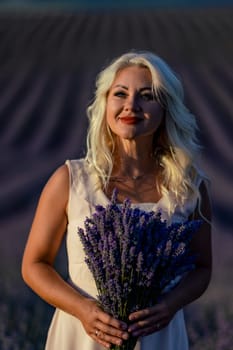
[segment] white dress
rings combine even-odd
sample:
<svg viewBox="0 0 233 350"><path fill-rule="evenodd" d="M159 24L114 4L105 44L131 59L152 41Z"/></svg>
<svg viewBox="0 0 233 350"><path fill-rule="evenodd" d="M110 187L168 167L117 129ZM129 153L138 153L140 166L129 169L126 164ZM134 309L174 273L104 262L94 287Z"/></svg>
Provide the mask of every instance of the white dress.
<svg viewBox="0 0 233 350"><path fill-rule="evenodd" d="M69 170L70 178L70 192L67 210L68 216L68 224L66 240L67 248L69 279L69 283L76 288L82 293L90 296L96 299L97 293L95 282L84 260L85 255L79 238L77 232L77 227L82 227L86 217L92 215L95 204L107 205L109 200L101 189L96 189L96 184L98 180L97 175L90 171L89 167L83 159L66 162ZM45 350L104 350L105 348L97 343L90 337L86 333L80 321L72 315L66 313L60 309L56 309L49 330ZM143 337L138 341L135 350L188 350L188 343L186 329L184 321L183 310L177 312L172 320L166 328L151 335ZM163 197L156 203L143 203L137 206L147 210L161 210L164 219L169 219L167 212L168 205L172 198ZM188 203L183 210L177 206L175 211L171 219L172 222L179 222L183 221L193 212L196 202L193 200Z"/></svg>

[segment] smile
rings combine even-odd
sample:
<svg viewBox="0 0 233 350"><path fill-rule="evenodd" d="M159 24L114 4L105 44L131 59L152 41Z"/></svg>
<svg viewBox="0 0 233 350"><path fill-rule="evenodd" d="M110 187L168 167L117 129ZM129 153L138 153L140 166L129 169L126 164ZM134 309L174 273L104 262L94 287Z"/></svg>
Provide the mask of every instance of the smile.
<svg viewBox="0 0 233 350"><path fill-rule="evenodd" d="M122 117L124 118L120 118L120 121L124 124L137 124L141 122L142 120L141 118L133 117Z"/></svg>

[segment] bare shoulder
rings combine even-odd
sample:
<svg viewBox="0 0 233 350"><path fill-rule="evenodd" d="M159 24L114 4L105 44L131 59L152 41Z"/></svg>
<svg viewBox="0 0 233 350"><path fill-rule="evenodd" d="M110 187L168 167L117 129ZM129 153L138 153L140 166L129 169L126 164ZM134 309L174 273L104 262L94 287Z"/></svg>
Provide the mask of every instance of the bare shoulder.
<svg viewBox="0 0 233 350"><path fill-rule="evenodd" d="M62 165L56 169L50 177L48 181L45 186L46 189L46 187L51 188L56 188L54 189L61 188L59 189L63 188L64 190L68 188L69 186L69 172L67 166L64 164Z"/></svg>
<svg viewBox="0 0 233 350"><path fill-rule="evenodd" d="M49 179L45 185L41 195L41 200L45 200L50 202L54 202L54 204L60 203L64 206L65 206L68 199L69 193L69 172L67 166L64 164L56 169Z"/></svg>
<svg viewBox="0 0 233 350"><path fill-rule="evenodd" d="M57 186L65 186L69 185L69 176L68 167L64 164L62 165L56 169L49 179L47 183L48 185Z"/></svg>

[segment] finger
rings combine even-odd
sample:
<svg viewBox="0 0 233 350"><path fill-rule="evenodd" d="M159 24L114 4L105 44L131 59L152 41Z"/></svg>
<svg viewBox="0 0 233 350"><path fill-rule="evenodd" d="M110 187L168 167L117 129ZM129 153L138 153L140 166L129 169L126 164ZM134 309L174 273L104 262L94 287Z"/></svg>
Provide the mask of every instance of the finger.
<svg viewBox="0 0 233 350"><path fill-rule="evenodd" d="M141 320L147 320L157 322L160 320L165 319L171 318L168 312L166 307L165 307L161 304L156 304L155 306L146 309L140 310L129 315L129 320L133 323L138 322Z"/></svg>
<svg viewBox="0 0 233 350"><path fill-rule="evenodd" d="M151 315L153 312L152 308L145 309L137 311L129 315L129 320L132 321L143 319Z"/></svg>
<svg viewBox="0 0 233 350"><path fill-rule="evenodd" d="M104 312L100 311L98 316L99 320L103 322L105 324L112 326L114 328L122 330L127 330L127 326L128 327L126 323L122 321L118 320L110 315Z"/></svg>
<svg viewBox="0 0 233 350"><path fill-rule="evenodd" d="M103 323L99 321L100 322L96 322L96 328L104 334L116 339L117 338L124 339L128 339L129 335L128 332L122 330L118 328L116 328L110 325Z"/></svg>
<svg viewBox="0 0 233 350"><path fill-rule="evenodd" d="M106 348L110 348L112 344L111 343L106 341L107 340L102 339L100 335L101 331L97 330L96 329L94 333L90 334L94 340L98 343L102 345Z"/></svg>
<svg viewBox="0 0 233 350"><path fill-rule="evenodd" d="M103 340L96 338L98 337L93 336L94 340L101 345L108 349L110 349L112 344L109 343Z"/></svg>
<svg viewBox="0 0 233 350"><path fill-rule="evenodd" d="M142 326L138 326L131 331L132 336L137 337L139 337L151 334L152 333L157 332L161 330L168 325L169 321L163 320L159 321L161 322L154 322L146 324L145 324Z"/></svg>
<svg viewBox="0 0 233 350"><path fill-rule="evenodd" d="M145 336L151 334L155 332L161 331L162 329L168 325L168 323L166 322L160 322L162 323L157 323L149 326L135 329L131 334L135 337L140 337Z"/></svg>
<svg viewBox="0 0 233 350"><path fill-rule="evenodd" d="M152 325L156 324L156 322L152 319L154 318L146 318L148 319L138 320L129 326L128 331L132 334L134 335L135 333L136 332L140 331L149 327Z"/></svg>
<svg viewBox="0 0 233 350"><path fill-rule="evenodd" d="M134 336L140 336L144 335L144 333L148 334L162 329L163 328L169 323L169 319L168 318L161 315L156 314L146 318L137 320L137 321L133 323L129 326L128 331Z"/></svg>
<svg viewBox="0 0 233 350"><path fill-rule="evenodd" d="M117 337L112 336L99 330L100 331L96 331L94 335L95 340L102 344L106 344L104 345L108 347L112 344L120 346L123 344L123 340Z"/></svg>

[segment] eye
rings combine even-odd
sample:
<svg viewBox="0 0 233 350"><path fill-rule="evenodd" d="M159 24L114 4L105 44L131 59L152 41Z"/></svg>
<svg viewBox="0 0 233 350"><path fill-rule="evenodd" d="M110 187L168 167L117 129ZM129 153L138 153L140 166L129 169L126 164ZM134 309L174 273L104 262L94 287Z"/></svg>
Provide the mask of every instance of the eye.
<svg viewBox="0 0 233 350"><path fill-rule="evenodd" d="M151 92L145 92L147 93L143 93L142 92L141 97L144 101L151 101L155 100L155 97L153 93Z"/></svg>
<svg viewBox="0 0 233 350"><path fill-rule="evenodd" d="M127 95L125 91L119 90L121 91L118 91L114 92L114 96L121 98L125 98Z"/></svg>

